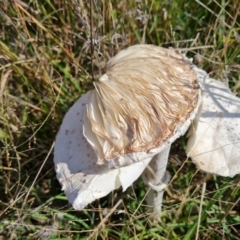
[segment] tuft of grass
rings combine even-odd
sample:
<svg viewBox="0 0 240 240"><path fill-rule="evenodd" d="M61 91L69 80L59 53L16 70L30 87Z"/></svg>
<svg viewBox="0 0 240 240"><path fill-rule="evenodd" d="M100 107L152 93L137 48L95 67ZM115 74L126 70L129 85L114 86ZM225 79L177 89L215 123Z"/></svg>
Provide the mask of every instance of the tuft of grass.
<svg viewBox="0 0 240 240"><path fill-rule="evenodd" d="M193 62L204 69L213 77L228 83L234 93L239 94L240 80L240 8L238 0L220 1L186 1L182 0L172 1L147 0L143 1L71 0L64 1L14 0L1 2L0 15L1 22L0 27L0 162L0 235L2 239L169 239L240 239L240 199L239 175L232 179L208 175L196 171L195 167L184 155L185 138L181 138L172 148L168 169L173 178L165 193L162 222L154 223L150 220L148 210L144 200L147 192L141 179L123 194L120 189L92 204L82 212L74 211L68 203L56 179L53 163L52 150L54 139L66 111L80 96L93 87L93 81L104 73L106 62L120 50L137 43L149 43L169 47L179 48L195 61ZM91 38L94 47L91 47Z"/></svg>

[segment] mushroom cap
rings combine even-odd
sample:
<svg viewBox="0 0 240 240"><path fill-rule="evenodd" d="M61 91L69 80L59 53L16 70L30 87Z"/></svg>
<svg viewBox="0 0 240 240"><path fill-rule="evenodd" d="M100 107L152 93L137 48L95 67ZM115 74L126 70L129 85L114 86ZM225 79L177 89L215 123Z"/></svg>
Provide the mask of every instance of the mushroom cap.
<svg viewBox="0 0 240 240"><path fill-rule="evenodd" d="M83 134L83 122L86 111L86 105L91 91L81 97L69 110L66 114L56 138L54 153L54 160L57 177L69 201L75 209L80 210L93 201L107 195L107 194L121 186L123 187L123 191L127 189L142 173L152 158L145 159L144 161L135 164L131 166L118 169L110 169L105 165L96 165L97 158L95 153ZM91 129L84 129L87 131Z"/></svg>
<svg viewBox="0 0 240 240"><path fill-rule="evenodd" d="M202 104L201 109L194 120L190 132L190 136L188 141L186 150L187 154L197 166L200 169L206 172L217 174L223 176L233 177L235 175L240 173L240 99L235 96L224 84L208 77L205 81L205 91Z"/></svg>
<svg viewBox="0 0 240 240"><path fill-rule="evenodd" d="M196 67L186 57L176 50L149 45L136 45L122 51L109 61L106 73L95 84L95 89L82 96L70 109L65 116L57 136L54 151L54 160L58 179L69 201L75 209L80 210L93 201L106 195L113 190L122 186L124 190L132 184L142 173L153 157L171 145L174 140L185 133L196 114L201 103L203 81L207 74L203 71L196 71Z"/></svg>
<svg viewBox="0 0 240 240"><path fill-rule="evenodd" d="M111 167L118 167L127 166L153 156L168 147L177 138L184 134L195 116L201 101L201 88L206 74L198 74L190 60L176 50L150 45L135 45L120 52L108 62L106 72L98 81L94 83L96 90L91 93L87 107L87 117L89 121L84 121L84 128L90 128L91 125L92 132L84 131L84 134L89 143L93 148L98 158L97 164L107 164Z"/></svg>

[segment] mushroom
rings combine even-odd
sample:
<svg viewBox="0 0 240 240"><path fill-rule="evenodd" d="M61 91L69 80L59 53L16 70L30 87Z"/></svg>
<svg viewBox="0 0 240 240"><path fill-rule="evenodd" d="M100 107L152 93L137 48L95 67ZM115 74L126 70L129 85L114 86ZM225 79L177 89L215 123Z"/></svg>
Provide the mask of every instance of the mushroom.
<svg viewBox="0 0 240 240"><path fill-rule="evenodd" d="M153 205L154 211L159 213L161 209L163 190L168 183L170 176L166 169L170 147L173 142L187 131L192 122L191 133L187 148L187 153L201 170L227 176L232 176L240 172L238 160L240 155L237 151L239 134L231 130L239 124L239 100L225 87L221 83L209 78L205 72L192 64L190 60L177 50L142 44L133 46L121 51L108 62L106 72L98 81L94 83L95 89L84 94L70 109L65 116L56 138L54 153L54 160L58 179L69 201L75 209L80 210L93 201L104 196L121 186L124 192L142 173L143 180L151 189L148 198L148 204ZM220 143L216 142L214 134L225 134L229 139L222 138ZM229 118L235 125L229 126ZM219 167L214 168L215 162ZM230 155L232 150L234 156Z"/></svg>
<svg viewBox="0 0 240 240"><path fill-rule="evenodd" d="M211 78L206 78L205 83L205 90L201 109L194 120L189 132L190 137L188 141L186 150L187 154L197 166L200 169L206 172L228 177L232 177L240 173L240 99L233 94L224 84Z"/></svg>

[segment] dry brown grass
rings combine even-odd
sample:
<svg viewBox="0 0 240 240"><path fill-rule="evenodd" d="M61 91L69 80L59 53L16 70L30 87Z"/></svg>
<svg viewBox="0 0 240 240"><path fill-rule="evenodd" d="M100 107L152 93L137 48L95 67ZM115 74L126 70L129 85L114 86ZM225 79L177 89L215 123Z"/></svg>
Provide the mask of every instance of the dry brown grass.
<svg viewBox="0 0 240 240"><path fill-rule="evenodd" d="M171 46L183 49L188 55L193 57L196 64L205 69L212 76L227 82L235 93L239 94L240 78L240 6L238 0L222 1L154 1L106 1L92 0L92 10L89 1L77 0L57 0L53 1L27 0L2 1L0 8L0 73L1 77L0 92L0 162L0 180L1 184L0 203L0 226L2 239L32 239L65 238L84 239L93 232L98 234L98 239L193 239L195 234L200 201L203 205L201 226L198 231L200 239L240 239L239 230L240 197L239 177L229 179L213 176L207 183L206 191L202 193L198 182L205 174L195 172L193 165L189 161L179 168L186 157L183 153L184 139L180 140L172 150L169 169L174 178L165 196L164 216L161 224L153 225L148 219L143 200L146 190L140 181L134 191L130 190L123 195L118 191L91 206L84 212L76 212L69 207L56 179L52 159L52 149L55 136L64 114L74 101L92 87L93 79L97 79L104 71L107 60L122 48L138 43L151 43L167 47ZM112 209L112 213L107 219L103 217ZM123 200L120 205L115 205L122 196ZM95 228L103 221L101 227ZM125 211L117 214L120 209ZM200 198L203 193L204 201Z"/></svg>

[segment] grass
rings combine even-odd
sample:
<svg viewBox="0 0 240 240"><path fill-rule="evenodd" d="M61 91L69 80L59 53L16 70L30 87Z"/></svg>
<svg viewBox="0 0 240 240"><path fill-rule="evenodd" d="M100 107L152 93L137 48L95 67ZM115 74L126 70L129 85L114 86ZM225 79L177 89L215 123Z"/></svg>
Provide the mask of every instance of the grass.
<svg viewBox="0 0 240 240"><path fill-rule="evenodd" d="M81 95L93 87L93 79L97 79L103 73L107 60L120 50L137 43L149 43L169 47L179 47L191 57L197 65L204 69L213 77L228 83L234 93L239 94L240 80L240 9L238 0L207 1L157 1L153 0L137 1L92 1L92 8L89 1L73 0L42 1L38 0L14 0L1 2L0 15L0 75L1 79L0 90L0 181L0 239L162 239L240 239L240 207L239 198L240 194L239 177L227 178L209 175L196 171L195 167L186 157L184 152L185 138L180 139L172 148L168 169L174 178L165 193L162 222L158 223L151 222L144 200L146 190L144 185L140 180L124 193L119 190L102 199L91 204L83 212L74 211L68 203L56 179L53 163L52 149L56 134L66 111ZM94 49L91 48L91 36L93 39Z"/></svg>

